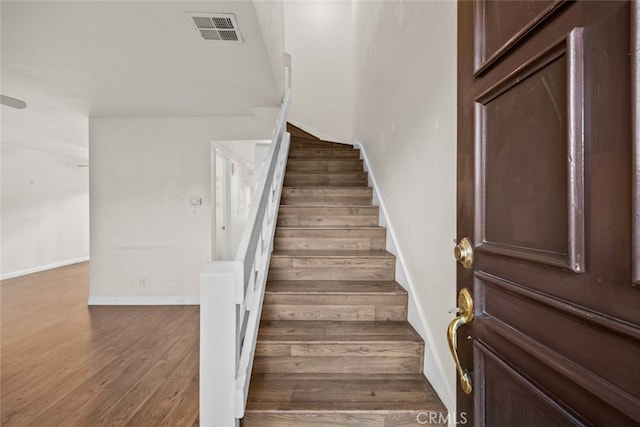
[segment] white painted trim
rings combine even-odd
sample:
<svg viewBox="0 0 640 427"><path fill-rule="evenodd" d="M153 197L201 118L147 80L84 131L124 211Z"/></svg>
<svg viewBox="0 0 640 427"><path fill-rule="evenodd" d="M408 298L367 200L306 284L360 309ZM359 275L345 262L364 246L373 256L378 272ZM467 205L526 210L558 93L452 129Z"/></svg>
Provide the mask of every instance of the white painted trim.
<svg viewBox="0 0 640 427"><path fill-rule="evenodd" d="M90 258L87 256L53 263L29 268L7 273L0 275L0 280L4 280L22 276L44 271L57 268L79 263L89 261Z"/></svg>
<svg viewBox="0 0 640 427"><path fill-rule="evenodd" d="M88 305L91 306L107 305L140 306L165 305L200 305L200 297L196 296L128 296L124 297L100 296L90 296L88 300Z"/></svg>
<svg viewBox="0 0 640 427"><path fill-rule="evenodd" d="M423 365L424 376L429 379L435 390L447 407L450 413L455 413L456 398L455 391L448 386L449 383L444 375L445 369L441 359L437 353L433 351L435 341L434 336L444 336L445 331L432 331L429 327L425 313L415 302L415 284L406 270L403 253L396 243L396 236L393 225L388 220L386 207L383 199L378 192L378 187L374 173L371 169L364 145L358 141L354 141L354 147L360 149L365 169L368 174L369 185L373 188L373 203L379 207L380 216L379 224L387 229L386 250L396 256L396 280L408 293L408 320L414 329L418 332L425 342L425 355Z"/></svg>
<svg viewBox="0 0 640 427"><path fill-rule="evenodd" d="M288 120L289 123L308 133L309 133L324 141L333 142L337 142L349 145L353 145L348 142L342 141L335 138L313 128L309 126L293 120Z"/></svg>

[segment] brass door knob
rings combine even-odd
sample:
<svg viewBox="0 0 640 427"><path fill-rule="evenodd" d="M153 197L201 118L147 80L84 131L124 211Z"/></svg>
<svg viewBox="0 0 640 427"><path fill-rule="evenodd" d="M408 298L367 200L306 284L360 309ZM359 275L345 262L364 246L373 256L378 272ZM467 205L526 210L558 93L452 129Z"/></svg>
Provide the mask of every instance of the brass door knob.
<svg viewBox="0 0 640 427"><path fill-rule="evenodd" d="M470 240L466 236L454 247L454 255L456 260L465 268L469 269L473 264L473 247Z"/></svg>

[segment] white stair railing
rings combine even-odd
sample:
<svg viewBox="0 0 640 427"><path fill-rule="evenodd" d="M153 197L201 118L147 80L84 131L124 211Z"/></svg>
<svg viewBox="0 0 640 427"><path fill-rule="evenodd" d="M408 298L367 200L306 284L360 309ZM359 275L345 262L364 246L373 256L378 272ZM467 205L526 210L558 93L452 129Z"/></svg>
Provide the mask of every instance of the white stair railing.
<svg viewBox="0 0 640 427"><path fill-rule="evenodd" d="M286 126L291 94L291 57L286 55L287 74L285 94L264 169L239 246L237 254L233 261L216 261L208 263L201 272L200 306L200 427L219 427L236 426L244 415L252 368L268 270L273 244L274 233L289 148L290 136L286 131Z"/></svg>

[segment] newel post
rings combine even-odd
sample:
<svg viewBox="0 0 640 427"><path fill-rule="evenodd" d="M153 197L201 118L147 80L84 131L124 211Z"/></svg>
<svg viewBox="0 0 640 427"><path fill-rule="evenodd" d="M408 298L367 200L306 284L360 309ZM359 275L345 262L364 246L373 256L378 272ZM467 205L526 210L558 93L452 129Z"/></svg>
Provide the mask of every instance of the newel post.
<svg viewBox="0 0 640 427"><path fill-rule="evenodd" d="M239 423L235 416L233 392L236 374L237 347L236 326L236 307L237 262L212 262L207 264L201 273L200 300L200 411L200 427L234 427Z"/></svg>

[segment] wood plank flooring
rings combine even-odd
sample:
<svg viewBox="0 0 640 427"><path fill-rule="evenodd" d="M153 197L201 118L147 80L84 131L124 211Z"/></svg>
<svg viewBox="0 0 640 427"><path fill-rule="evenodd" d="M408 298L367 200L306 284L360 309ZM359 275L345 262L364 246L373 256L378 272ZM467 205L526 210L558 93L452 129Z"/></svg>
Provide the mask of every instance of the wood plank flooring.
<svg viewBox="0 0 640 427"><path fill-rule="evenodd" d="M2 305L1 320L0 423L3 427L144 426L198 426L199 396L198 368L199 360L199 306L108 306L88 307L88 262L66 267L3 281L0 286Z"/></svg>
<svg viewBox="0 0 640 427"><path fill-rule="evenodd" d="M386 230L378 225L378 208L372 205L372 193L359 151L348 146L293 135L290 149L261 319L246 412L241 424L245 427L307 427L357 426L365 427L417 426L419 414L446 414L446 410L422 374L424 342L407 321L407 293L395 280L396 258L386 250Z"/></svg>

